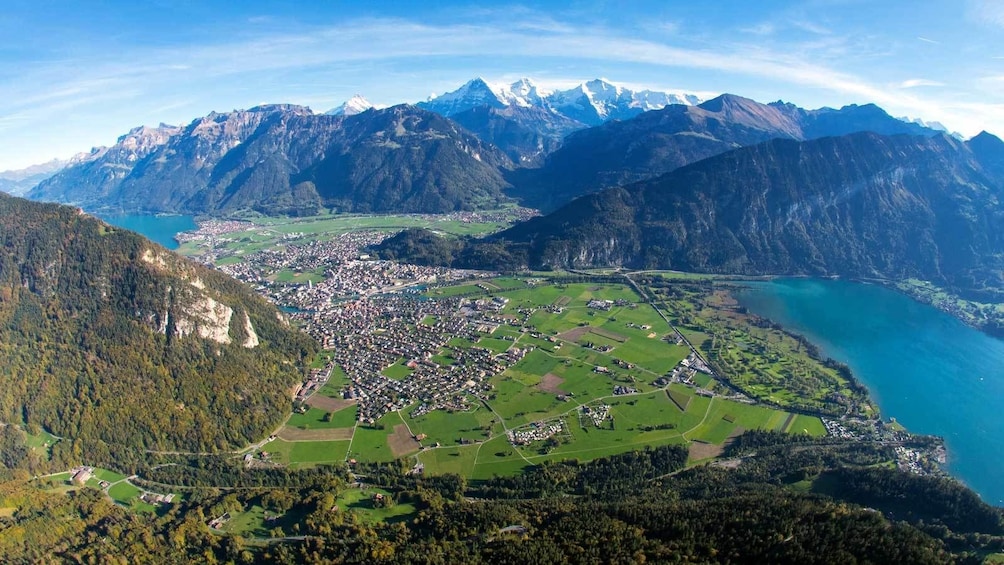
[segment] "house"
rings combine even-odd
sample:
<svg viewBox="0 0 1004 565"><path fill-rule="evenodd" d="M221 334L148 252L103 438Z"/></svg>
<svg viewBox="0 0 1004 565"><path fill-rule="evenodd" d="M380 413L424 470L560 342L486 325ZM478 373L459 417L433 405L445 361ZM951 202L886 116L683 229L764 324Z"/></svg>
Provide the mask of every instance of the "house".
<svg viewBox="0 0 1004 565"><path fill-rule="evenodd" d="M88 467L84 467L74 471L76 472L72 476L71 480L73 483L82 484L86 483L93 475L93 469Z"/></svg>

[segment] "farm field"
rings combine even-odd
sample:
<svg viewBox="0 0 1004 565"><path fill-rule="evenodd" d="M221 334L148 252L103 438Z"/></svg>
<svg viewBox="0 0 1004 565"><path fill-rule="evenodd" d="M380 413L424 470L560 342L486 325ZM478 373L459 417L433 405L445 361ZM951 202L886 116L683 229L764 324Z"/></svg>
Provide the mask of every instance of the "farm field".
<svg viewBox="0 0 1004 565"><path fill-rule="evenodd" d="M395 426L405 424L397 412L389 412L377 421L374 426L362 425L357 425L351 441L347 457L356 459L360 461L376 462L391 461L396 459L388 442L388 437L393 434Z"/></svg>
<svg viewBox="0 0 1004 565"><path fill-rule="evenodd" d="M265 446L264 450L268 452L272 461L287 464L294 468L327 463L339 463L344 461L349 447L350 440L324 441L286 441L282 439L276 439Z"/></svg>
<svg viewBox="0 0 1004 565"><path fill-rule="evenodd" d="M305 429L323 429L350 428L355 424L357 415L357 406L353 404L339 410L332 412L311 406L304 414L294 412L286 423L286 427Z"/></svg>
<svg viewBox="0 0 1004 565"><path fill-rule="evenodd" d="M491 431L497 433L502 430L496 416L478 403L474 403L475 409L468 412L448 412L441 410L432 411L417 418L406 417L407 425L415 435L424 434L428 437L422 441L423 445L432 445L439 442L442 446L460 445L462 440L486 439Z"/></svg>
<svg viewBox="0 0 1004 565"><path fill-rule="evenodd" d="M473 481L517 473L530 465L565 459L589 460L649 446L691 444L694 461L715 457L733 436L754 428L824 436L826 431L819 418L724 398L731 390L704 372L669 379L691 351L686 345L678 345L673 326L628 285L608 283L550 284L539 279L501 277L426 290L431 298L464 295L474 301L487 297L505 297L505 303L484 301L507 321L488 334L452 338L431 360L443 366L455 364L457 350L481 346L497 354L510 351L523 357L488 380L490 388L467 398L468 411L437 410L413 417L417 403L383 416L373 425L355 424L355 407L332 413L332 422L321 422L328 413L317 406L289 422L289 426L343 432L350 440L289 442L288 458L301 466L351 458L363 462L382 462L404 457L423 464L428 474L457 473ZM672 279L692 287L664 296L664 287L654 288L660 308L706 351L728 352L741 348L756 359L736 357L733 362L750 371L762 363L777 371L787 363L799 364L834 377L836 372L797 350L798 341L782 332L775 336L770 328L737 329L741 318L726 294L704 293L711 281L696 276ZM516 447L509 442L506 430L543 430L560 421L561 431ZM380 372L394 379L407 379L410 373L402 357ZM335 375L319 393L336 400L345 380ZM759 359L758 339L778 342L767 360ZM419 322L430 326L440 321L437 316L427 316Z"/></svg>
<svg viewBox="0 0 1004 565"><path fill-rule="evenodd" d="M216 245L216 265L232 264L240 261L241 256L268 249L278 249L293 240L300 244L315 241L327 241L346 233L357 231L373 231L394 232L409 228L425 228L456 236L483 235L497 231L510 225L519 216L514 208L483 213L498 215L498 221L477 221L467 218L461 219L454 215L397 214L393 215L325 214L306 218L248 216L241 218L253 224L249 229L223 234L229 241ZM296 283L317 282L323 278L323 273L307 273L283 272L276 275L276 280ZM195 242L186 242L176 250L181 255L198 256L206 250Z"/></svg>
<svg viewBox="0 0 1004 565"><path fill-rule="evenodd" d="M108 489L108 494L112 499L121 504L128 506L133 499L141 495L142 493L141 489L127 482L123 481L116 484Z"/></svg>

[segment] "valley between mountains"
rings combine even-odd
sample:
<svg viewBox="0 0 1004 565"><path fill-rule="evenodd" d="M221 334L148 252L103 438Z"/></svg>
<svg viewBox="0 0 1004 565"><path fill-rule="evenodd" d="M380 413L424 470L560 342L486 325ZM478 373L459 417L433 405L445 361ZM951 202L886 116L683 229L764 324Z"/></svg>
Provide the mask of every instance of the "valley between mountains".
<svg viewBox="0 0 1004 565"><path fill-rule="evenodd" d="M497 86L478 79L420 104L373 108L360 96L325 114L283 103L208 115L183 126L142 127L70 161L19 197L0 195L0 475L0 549L20 559L100 559L126 550L153 562L167 555L252 561L491 561L584 549L583 531L635 559L666 559L666 543L697 561L715 561L720 552L782 562L867 541L847 556L905 562L958 562L1004 550L1004 513L946 472L946 440L907 429L887 416L857 374L805 337L746 309L737 299L749 282L781 275L876 281L950 313L993 335L1003 328L1004 142L987 132L968 140L890 116L874 105L808 110L778 101L767 105L734 95L634 91L599 80L549 94L527 80ZM194 215L198 229L178 234L173 252L90 214ZM39 533L59 518L66 529Z"/></svg>

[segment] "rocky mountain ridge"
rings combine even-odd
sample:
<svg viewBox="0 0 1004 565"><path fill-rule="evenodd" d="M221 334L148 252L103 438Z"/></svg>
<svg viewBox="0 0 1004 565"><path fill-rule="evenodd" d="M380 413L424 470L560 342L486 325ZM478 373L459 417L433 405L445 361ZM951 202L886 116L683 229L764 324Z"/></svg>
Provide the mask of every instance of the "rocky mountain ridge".
<svg viewBox="0 0 1004 565"><path fill-rule="evenodd" d="M875 105L849 106L838 109L826 108L807 110L781 102L763 104L735 95L725 94L695 106L672 105L660 110L652 110L627 121L612 121L597 127L578 131L566 137L561 147L546 157L541 168L514 171L507 176L514 188L509 192L529 206L552 210L583 194L656 177L688 164L744 146L752 145L776 138L802 140L866 131L884 134L940 135L939 132L893 118Z"/></svg>
<svg viewBox="0 0 1004 565"><path fill-rule="evenodd" d="M507 157L446 118L407 105L349 115L321 115L295 105L270 105L224 113L212 113L182 128L136 128L112 147L98 150L34 188L30 198L70 203L92 210L114 210L200 214L221 214L247 209L269 214L314 214L322 207L355 212L403 211L408 212L442 212L496 205L506 200L501 190L507 185L500 172L513 165Z"/></svg>

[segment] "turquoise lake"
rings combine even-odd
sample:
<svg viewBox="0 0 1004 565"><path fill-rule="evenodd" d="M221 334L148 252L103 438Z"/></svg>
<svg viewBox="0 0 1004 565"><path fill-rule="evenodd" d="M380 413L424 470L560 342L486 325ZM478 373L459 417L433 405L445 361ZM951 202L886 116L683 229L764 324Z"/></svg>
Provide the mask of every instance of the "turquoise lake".
<svg viewBox="0 0 1004 565"><path fill-rule="evenodd" d="M177 233L198 229L193 216L169 215L127 215L125 216L102 216L101 219L111 224L140 233L149 239L169 249L176 249L179 245L173 238Z"/></svg>
<svg viewBox="0 0 1004 565"><path fill-rule="evenodd" d="M991 504L1004 506L1004 354L1004 342L971 328L947 314L883 287L852 282L808 279L783 279L774 281L749 283L750 289L737 293L739 302L755 314L772 319L792 331L805 335L826 355L847 364L877 402L884 418L894 417L912 432L943 436L948 450L948 471L966 483Z"/></svg>

